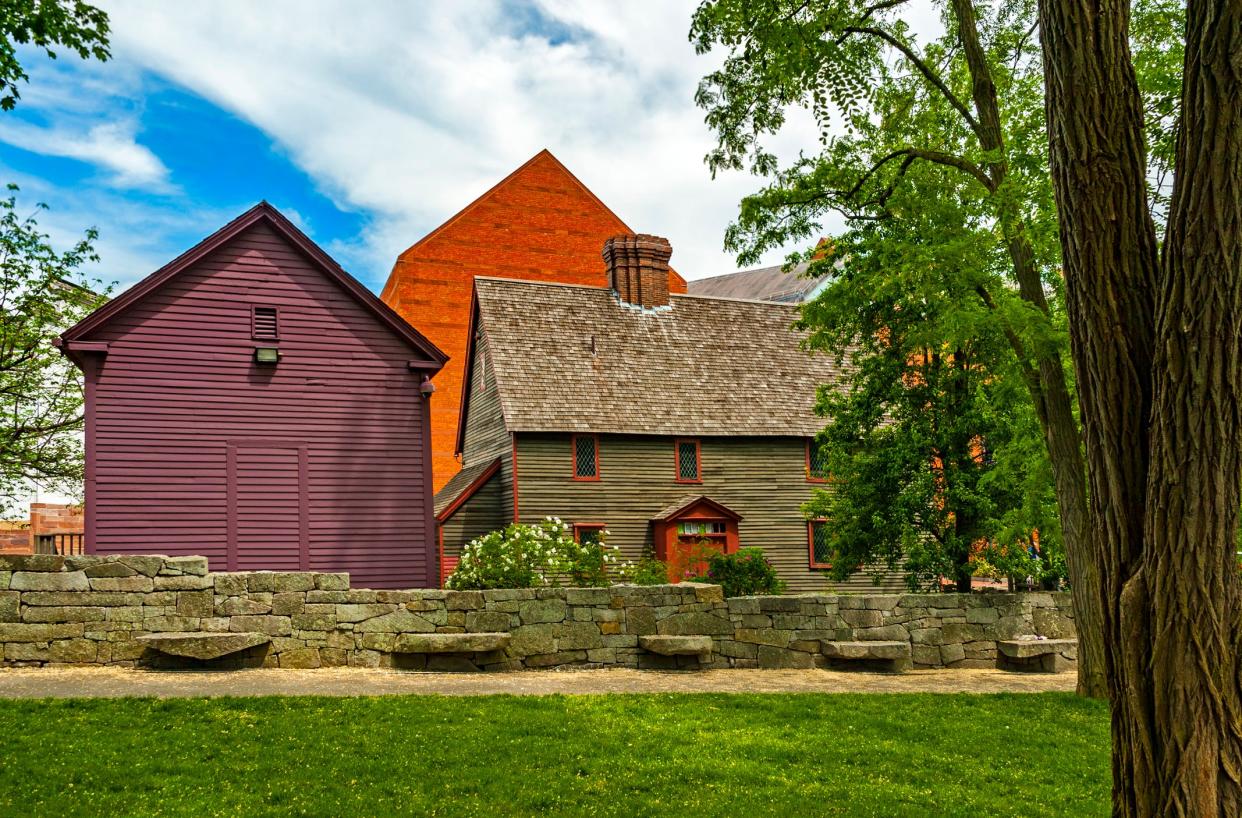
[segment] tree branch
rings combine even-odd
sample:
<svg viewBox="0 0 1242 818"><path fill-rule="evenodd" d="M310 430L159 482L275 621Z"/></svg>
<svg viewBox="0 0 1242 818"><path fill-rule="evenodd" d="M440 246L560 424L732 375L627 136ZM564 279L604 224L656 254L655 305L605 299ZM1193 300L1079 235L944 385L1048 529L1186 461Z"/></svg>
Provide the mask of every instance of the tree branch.
<svg viewBox="0 0 1242 818"><path fill-rule="evenodd" d="M884 41L902 53L905 57L945 98L961 115L973 131L978 135L979 125L974 116L962 102L948 87L946 83L906 44L891 34L881 29L867 26L849 26L844 29L843 34L856 33L876 37Z"/></svg>

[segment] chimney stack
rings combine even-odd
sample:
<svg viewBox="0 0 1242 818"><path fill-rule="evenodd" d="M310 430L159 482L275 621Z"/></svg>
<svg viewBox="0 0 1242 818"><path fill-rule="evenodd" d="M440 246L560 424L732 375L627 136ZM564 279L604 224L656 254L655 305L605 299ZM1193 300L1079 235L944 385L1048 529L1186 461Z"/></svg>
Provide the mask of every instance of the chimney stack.
<svg viewBox="0 0 1242 818"><path fill-rule="evenodd" d="M609 284L623 302L647 308L669 306L669 261L672 250L668 239L646 234L623 234L607 239L601 252L607 268Z"/></svg>

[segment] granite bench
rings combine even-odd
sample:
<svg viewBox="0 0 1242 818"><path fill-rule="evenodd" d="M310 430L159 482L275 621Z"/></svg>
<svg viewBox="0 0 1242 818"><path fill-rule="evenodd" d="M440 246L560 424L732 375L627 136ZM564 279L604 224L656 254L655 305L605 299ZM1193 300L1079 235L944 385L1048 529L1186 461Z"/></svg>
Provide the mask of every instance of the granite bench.
<svg viewBox="0 0 1242 818"><path fill-rule="evenodd" d="M909 670L912 665L912 653L910 643L901 641L821 641L821 654L825 658L827 666L832 669L875 669L893 672Z"/></svg>
<svg viewBox="0 0 1242 818"><path fill-rule="evenodd" d="M135 641L163 654L202 661L209 661L271 643L271 637L267 634L252 632L164 632L144 635L136 637Z"/></svg>
<svg viewBox="0 0 1242 818"><path fill-rule="evenodd" d="M639 646L643 649L662 656L708 656L714 651L711 636L640 635L638 639Z"/></svg>
<svg viewBox="0 0 1242 818"><path fill-rule="evenodd" d="M1070 670L1076 667L1077 651L1077 639L1018 639L997 641L997 666L1001 669L1022 672L1061 672Z"/></svg>
<svg viewBox="0 0 1242 818"><path fill-rule="evenodd" d="M509 646L511 639L511 634L504 632L480 632L476 633L403 633L396 638L392 652L402 654L447 654L486 653L503 650Z"/></svg>

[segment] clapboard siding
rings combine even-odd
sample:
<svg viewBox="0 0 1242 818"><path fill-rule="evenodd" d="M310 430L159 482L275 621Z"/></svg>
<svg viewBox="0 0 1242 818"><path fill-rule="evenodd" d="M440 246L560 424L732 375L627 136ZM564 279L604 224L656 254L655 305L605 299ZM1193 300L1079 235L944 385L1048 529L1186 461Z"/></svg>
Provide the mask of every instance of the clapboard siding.
<svg viewBox="0 0 1242 818"><path fill-rule="evenodd" d="M741 514L740 545L760 547L792 591L901 589L901 576L886 576L877 587L870 574L861 574L844 583L829 583L822 573L808 569L808 527L799 507L810 497L814 486L805 479L805 438L757 437L701 438L701 484L676 483L673 437L599 435L600 481L584 482L572 480L571 442L568 434L518 433L517 438L520 513L525 522L556 515L567 522L607 523L611 544L619 546L626 559L638 559L652 551L650 520L661 509L686 496L703 494Z"/></svg>
<svg viewBox="0 0 1242 818"><path fill-rule="evenodd" d="M447 519L441 525L445 556L456 557L460 555L462 546L479 536L504 527L513 519L506 515L503 497L504 486L498 472L482 486Z"/></svg>
<svg viewBox="0 0 1242 818"><path fill-rule="evenodd" d="M430 575L428 442L419 372L409 371L408 362L429 357L386 324L269 221L258 220L82 337L109 345L96 374L87 366L90 464L88 549L96 553L151 552L207 555L213 568L349 570L355 587L418 587L435 583ZM251 338L251 307L278 307L278 341L256 341ZM278 346L280 364L266 368L252 363L255 346Z"/></svg>
<svg viewBox="0 0 1242 818"><path fill-rule="evenodd" d="M462 462L463 468L501 458L500 470L490 482L495 484L494 502L498 503L498 522L501 527L514 519L513 498L513 440L505 425L501 409L489 344L485 333L480 332L476 338L470 372L469 400L464 424ZM464 541L492 529L478 531L475 525L470 530L477 532ZM491 518L490 510L483 515L483 519ZM446 547L446 553L456 554Z"/></svg>

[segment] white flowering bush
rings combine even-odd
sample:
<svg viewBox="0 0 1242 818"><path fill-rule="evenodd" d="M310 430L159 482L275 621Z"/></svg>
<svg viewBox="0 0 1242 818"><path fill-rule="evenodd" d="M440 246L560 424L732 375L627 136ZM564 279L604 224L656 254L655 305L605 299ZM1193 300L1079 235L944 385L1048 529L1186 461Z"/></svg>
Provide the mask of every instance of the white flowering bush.
<svg viewBox="0 0 1242 818"><path fill-rule="evenodd" d="M558 518L551 517L530 525L515 523L472 540L463 548L457 568L445 581L445 587L454 590L478 590L498 588L530 588L566 582L579 587L609 585L609 569L619 565L616 547L606 546L607 530L599 532L597 540L579 543L574 540L572 528Z"/></svg>

